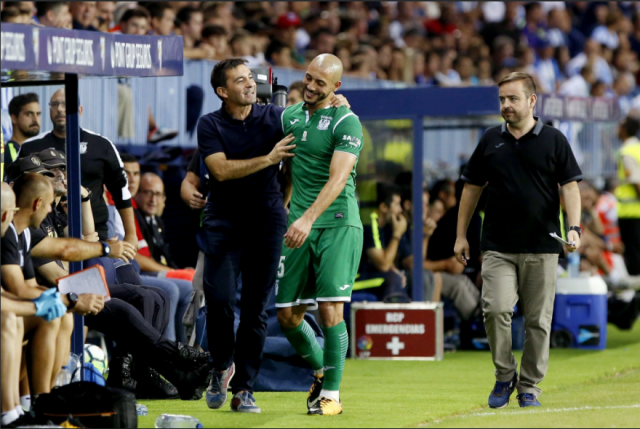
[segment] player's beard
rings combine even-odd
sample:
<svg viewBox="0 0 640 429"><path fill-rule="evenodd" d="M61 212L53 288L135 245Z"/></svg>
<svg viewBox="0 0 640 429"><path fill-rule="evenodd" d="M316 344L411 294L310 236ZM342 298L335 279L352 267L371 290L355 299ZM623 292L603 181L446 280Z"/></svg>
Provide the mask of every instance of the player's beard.
<svg viewBox="0 0 640 429"><path fill-rule="evenodd" d="M324 94L322 93L314 92L314 95L318 96L317 97L316 101L311 102L307 101L306 96L307 88L305 85L303 95L303 99L306 105L309 106L313 106L318 104L327 98L331 94L329 93Z"/></svg>
<svg viewBox="0 0 640 429"><path fill-rule="evenodd" d="M40 127L38 126L30 126L25 129L21 130L22 134L26 137L33 137L39 134L40 132Z"/></svg>

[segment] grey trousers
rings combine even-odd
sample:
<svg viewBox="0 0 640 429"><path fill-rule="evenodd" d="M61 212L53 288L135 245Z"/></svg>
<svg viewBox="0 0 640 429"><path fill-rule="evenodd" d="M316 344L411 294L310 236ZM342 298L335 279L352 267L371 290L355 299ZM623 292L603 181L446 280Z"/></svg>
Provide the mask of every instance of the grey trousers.
<svg viewBox="0 0 640 429"><path fill-rule="evenodd" d="M542 390L537 386L543 379L548 368L551 326L557 276L558 254L506 254L488 250L483 256L482 276L484 281L482 296L482 302L485 325L494 364L497 382L506 382L512 379L517 368L517 363L512 353L511 322L514 308L519 298L524 311L525 323L525 340L519 381L516 387L519 394L528 393L538 397Z"/></svg>
<svg viewBox="0 0 640 429"><path fill-rule="evenodd" d="M440 272L442 279L442 297L453 300L454 305L460 313L461 316L465 321L476 315L480 298L480 291L466 275L462 274L452 274Z"/></svg>

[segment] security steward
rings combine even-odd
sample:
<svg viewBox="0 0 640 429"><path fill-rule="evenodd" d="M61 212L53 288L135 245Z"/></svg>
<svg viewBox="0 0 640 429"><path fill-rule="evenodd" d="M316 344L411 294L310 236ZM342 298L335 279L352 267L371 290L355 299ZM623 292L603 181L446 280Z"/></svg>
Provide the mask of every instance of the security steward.
<svg viewBox="0 0 640 429"><path fill-rule="evenodd" d="M618 172L619 185L615 191L615 195L618 200L618 220L621 238L625 248L624 252L625 264L630 275L640 275L640 141L637 136L640 129L640 120L628 116L620 126L619 131L619 138L623 143L621 148Z"/></svg>
<svg viewBox="0 0 640 429"><path fill-rule="evenodd" d="M205 253L204 274L204 287L208 310L207 314L208 340L211 347L211 380L206 395L207 405L213 409L221 408L227 401L227 388L232 378L232 411L260 413L252 394L262 358L262 352L267 332L267 320L266 307L271 296L279 267L283 237L286 231L286 215L283 198L277 178L279 166L283 158L294 156L289 152L295 145L287 146L294 140L293 136L283 136L282 116L285 109L274 105L256 105L257 85L244 59L230 59L217 63L211 74L211 84L215 94L224 102L221 108L200 118L197 131L199 150L210 176L209 193L202 227L198 235L199 248ZM238 333L234 336L234 310L238 277L242 274L241 318ZM335 105L345 104L342 96L331 101Z"/></svg>
<svg viewBox="0 0 640 429"><path fill-rule="evenodd" d="M133 245L136 250L138 243L135 226L135 220L127 180L119 154L113 143L106 138L90 131L80 128L81 179L82 186L91 192L91 206L94 217L96 231L101 241L108 241L108 210L103 195L105 185L112 196L123 222L125 230L125 240ZM66 155L66 108L65 89L60 89L54 93L49 103L51 120L54 125L53 130L39 135L25 141L22 145L18 155L20 159L52 147ZM82 107L79 105L79 114L82 114Z"/></svg>
<svg viewBox="0 0 640 429"><path fill-rule="evenodd" d="M460 204L455 251L457 260L466 265L469 255L469 245L466 236L468 226L484 187L488 192L481 242L483 287L482 302L486 330L495 368L496 384L489 398L490 408L505 408L514 389L518 390L518 399L520 407L541 406L537 400L542 390L537 385L543 380L548 367L551 323L554 303L558 261L563 246L549 234L560 233L560 206L558 186L560 185L565 199L570 229L568 233L568 252L576 251L580 244L580 195L577 182L582 180L582 174L565 136L556 129L545 125L532 114L537 100L534 79L526 73L510 73L498 85L503 125L491 128L484 134L462 174L465 184ZM519 379L516 362L511 349L511 321L514 307L519 299L524 310L526 335Z"/></svg>

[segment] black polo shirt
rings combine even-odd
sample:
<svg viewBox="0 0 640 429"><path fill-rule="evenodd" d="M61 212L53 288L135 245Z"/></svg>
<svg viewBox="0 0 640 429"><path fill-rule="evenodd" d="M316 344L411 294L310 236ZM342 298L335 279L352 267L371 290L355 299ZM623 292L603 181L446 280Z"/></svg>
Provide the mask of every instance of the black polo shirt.
<svg viewBox="0 0 640 429"><path fill-rule="evenodd" d="M272 151L276 143L283 138L282 119L284 108L273 105L262 105L254 104L248 117L243 121L234 119L227 113L224 104L221 108L200 118L197 131L199 152L203 160L213 154L223 152L228 160L246 160L267 155ZM231 218L262 215L275 212L279 215L284 212L280 187L277 178L279 166L274 165L243 178L219 182L211 173L209 183L209 197L205 211L205 224L208 217Z"/></svg>
<svg viewBox="0 0 640 429"><path fill-rule="evenodd" d="M21 234L18 234L16 229L12 222L1 241L1 265L17 265L21 268L25 280L29 280L35 278L35 273L30 253L31 247L31 232L29 228L25 229Z"/></svg>
<svg viewBox="0 0 640 429"><path fill-rule="evenodd" d="M508 131L506 124L489 129L482 138L463 172L462 179L469 183L480 186L487 184L488 195L482 232L481 251L491 250L506 253L560 253L563 247L548 234L552 232L560 233L560 207L558 186L582 179L582 174L566 138L559 130L545 125L536 117L537 124L531 131L518 140Z"/></svg>

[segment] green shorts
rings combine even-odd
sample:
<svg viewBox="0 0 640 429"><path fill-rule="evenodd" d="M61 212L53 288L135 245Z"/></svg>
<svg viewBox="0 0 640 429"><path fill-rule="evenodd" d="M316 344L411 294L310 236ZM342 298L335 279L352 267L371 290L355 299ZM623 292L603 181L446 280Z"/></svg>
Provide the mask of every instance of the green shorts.
<svg viewBox="0 0 640 429"><path fill-rule="evenodd" d="M363 246L363 230L356 227L338 227L322 229L312 229L306 241L299 249L289 249L284 244L276 284L276 307L281 308L308 304L312 309L317 307L317 302L350 302L354 283L360 262Z"/></svg>

